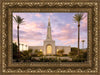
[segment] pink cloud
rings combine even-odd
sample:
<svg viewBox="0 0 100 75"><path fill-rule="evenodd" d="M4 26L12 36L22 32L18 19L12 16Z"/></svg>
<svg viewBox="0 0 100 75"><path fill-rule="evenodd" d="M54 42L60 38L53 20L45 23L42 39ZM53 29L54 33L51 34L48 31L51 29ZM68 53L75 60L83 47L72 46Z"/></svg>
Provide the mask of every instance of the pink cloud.
<svg viewBox="0 0 100 75"><path fill-rule="evenodd" d="M42 15L41 16L38 12L36 15L35 13L35 16L40 18Z"/></svg>
<svg viewBox="0 0 100 75"><path fill-rule="evenodd" d="M71 46L71 43L74 44L77 42L77 36L78 38L77 34L78 36L77 31L78 31L77 27L72 26L74 25L67 24L63 26L58 28L57 27L53 28L53 32L52 35L53 33L53 38L56 39L61 40L59 41L65 42L66 40L68 41L64 44L70 44ZM83 37L81 33L80 38L81 39L87 39L87 36L84 37L84 35ZM81 30L83 29L82 27ZM85 27L84 29L86 29ZM85 21L86 23L86 20ZM71 40L70 41L70 39L71 39Z"/></svg>
<svg viewBox="0 0 100 75"><path fill-rule="evenodd" d="M55 28L53 31L54 31L53 34L53 38L57 38L59 40L66 41L64 40L70 39L77 38L76 34L74 33L78 30L72 26L71 28L70 24L66 24L66 25L61 27L61 28L58 29L58 33Z"/></svg>
<svg viewBox="0 0 100 75"><path fill-rule="evenodd" d="M35 40L31 40L21 39L20 42L20 44L24 44L30 46L39 46L40 45L41 47L41 43L43 46L43 40L38 40L40 41ZM17 40L14 40L12 41L17 43Z"/></svg>
<svg viewBox="0 0 100 75"><path fill-rule="evenodd" d="M48 13L50 14L46 17L49 18L53 16L54 18L53 13Z"/></svg>
<svg viewBox="0 0 100 75"><path fill-rule="evenodd" d="M50 16L54 15L52 14L54 13L50 13Z"/></svg>
<svg viewBox="0 0 100 75"><path fill-rule="evenodd" d="M29 40L33 40L38 42L37 43L39 43L39 41L43 41L45 39L43 38L45 34L44 33L46 29L45 28L44 24L43 23L31 22L29 23L24 25L20 25L20 27L19 32L20 30L20 36L19 34L20 38L20 41L24 43L25 41L27 45L26 39L27 41L28 39L28 44L30 45L32 44L29 44ZM13 33L13 38L14 36L13 40L17 40L17 33L16 35L17 31L17 27L14 26ZM37 45L38 44L36 44L36 45Z"/></svg>
<svg viewBox="0 0 100 75"><path fill-rule="evenodd" d="M77 41L77 39L71 39L64 43L65 45L68 44L75 44Z"/></svg>
<svg viewBox="0 0 100 75"><path fill-rule="evenodd" d="M25 25L20 26L20 30L23 30L28 33L29 32L34 31L41 32L44 28L45 30L45 27L43 23L31 22Z"/></svg>

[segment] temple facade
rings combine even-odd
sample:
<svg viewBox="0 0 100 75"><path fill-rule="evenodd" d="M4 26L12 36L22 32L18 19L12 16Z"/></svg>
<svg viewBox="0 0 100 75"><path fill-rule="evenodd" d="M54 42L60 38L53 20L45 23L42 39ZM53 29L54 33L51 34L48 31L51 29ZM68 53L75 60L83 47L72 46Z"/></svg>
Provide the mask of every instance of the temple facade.
<svg viewBox="0 0 100 75"><path fill-rule="evenodd" d="M43 52L44 55L53 55L57 54L57 51L62 50L64 50L64 53L62 54L69 54L70 50L71 52L71 47L69 46L55 46L55 42L52 38L51 30L50 19L49 17L48 22L47 33L46 40L45 38L43 46L28 46L30 47L28 48L33 50L33 54L35 50L39 50Z"/></svg>

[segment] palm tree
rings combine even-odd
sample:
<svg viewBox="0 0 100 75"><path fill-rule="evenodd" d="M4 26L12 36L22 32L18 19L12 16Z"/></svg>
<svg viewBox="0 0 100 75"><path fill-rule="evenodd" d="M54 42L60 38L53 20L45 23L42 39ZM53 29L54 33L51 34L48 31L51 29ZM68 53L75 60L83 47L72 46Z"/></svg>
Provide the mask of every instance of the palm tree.
<svg viewBox="0 0 100 75"><path fill-rule="evenodd" d="M26 51L27 49L27 45L25 45L26 47Z"/></svg>
<svg viewBox="0 0 100 75"><path fill-rule="evenodd" d="M80 50L79 52L80 44L80 23L82 19L83 21L83 14L81 13L77 13L79 14L75 14L73 18L74 18L74 21L78 23L78 56L79 54Z"/></svg>
<svg viewBox="0 0 100 75"><path fill-rule="evenodd" d="M19 52L20 47L19 46L20 45L19 40L19 25L23 23L24 18L22 18L19 16L14 17L15 16L13 16L15 20L17 24L17 39L18 43L17 41L18 44L18 49L17 47L18 53L18 57L20 55Z"/></svg>

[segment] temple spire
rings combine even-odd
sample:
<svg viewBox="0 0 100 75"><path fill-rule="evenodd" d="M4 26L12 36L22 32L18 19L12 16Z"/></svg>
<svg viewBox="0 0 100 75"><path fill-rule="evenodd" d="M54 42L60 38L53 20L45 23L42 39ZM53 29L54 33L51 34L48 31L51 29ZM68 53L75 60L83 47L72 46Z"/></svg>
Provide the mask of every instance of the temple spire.
<svg viewBox="0 0 100 75"><path fill-rule="evenodd" d="M46 39L52 40L51 29L50 21L50 17L48 18L48 22L47 33L47 38Z"/></svg>
<svg viewBox="0 0 100 75"><path fill-rule="evenodd" d="M50 26L50 16L48 19L48 26Z"/></svg>

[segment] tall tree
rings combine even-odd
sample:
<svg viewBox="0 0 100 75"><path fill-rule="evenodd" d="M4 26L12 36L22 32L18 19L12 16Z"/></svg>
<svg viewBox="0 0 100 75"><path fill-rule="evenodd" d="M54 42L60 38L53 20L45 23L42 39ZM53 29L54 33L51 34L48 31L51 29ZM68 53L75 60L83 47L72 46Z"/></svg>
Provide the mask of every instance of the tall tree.
<svg viewBox="0 0 100 75"><path fill-rule="evenodd" d="M13 59L17 59L17 53L16 55L17 51L17 47L16 43L13 43Z"/></svg>
<svg viewBox="0 0 100 75"><path fill-rule="evenodd" d="M18 43L17 41L18 45L18 49L17 47L18 52L18 56L20 56L19 52L20 54L19 50L20 48L19 35L19 25L23 23L24 18L20 18L22 17L16 15L16 17L13 16L17 24L17 39Z"/></svg>
<svg viewBox="0 0 100 75"><path fill-rule="evenodd" d="M82 19L83 21L83 14L81 13L77 13L79 14L75 14L73 18L74 18L74 21L78 23L78 54L79 56L80 48L80 23Z"/></svg>

